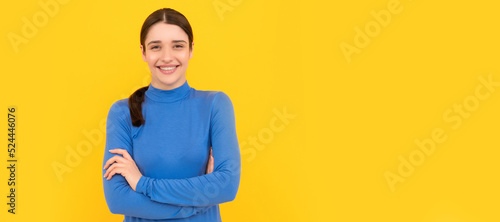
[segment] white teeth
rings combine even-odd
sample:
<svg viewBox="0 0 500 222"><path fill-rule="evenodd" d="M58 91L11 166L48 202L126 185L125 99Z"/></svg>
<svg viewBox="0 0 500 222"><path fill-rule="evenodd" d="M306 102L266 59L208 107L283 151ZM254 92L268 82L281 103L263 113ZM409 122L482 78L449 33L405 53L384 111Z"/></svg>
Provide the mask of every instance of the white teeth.
<svg viewBox="0 0 500 222"><path fill-rule="evenodd" d="M172 66L174 67L160 67L161 70L165 70L168 71L172 70L176 68L176 66Z"/></svg>

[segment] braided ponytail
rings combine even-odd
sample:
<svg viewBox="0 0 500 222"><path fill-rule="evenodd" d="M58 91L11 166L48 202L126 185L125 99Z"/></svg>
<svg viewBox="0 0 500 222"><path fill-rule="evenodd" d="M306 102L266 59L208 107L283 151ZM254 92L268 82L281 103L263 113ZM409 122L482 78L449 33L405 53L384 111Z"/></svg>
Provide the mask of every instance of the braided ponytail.
<svg viewBox="0 0 500 222"><path fill-rule="evenodd" d="M144 100L145 92L147 91L148 87L148 86L141 88L137 90L130 96L128 101L132 125L138 127L145 123L145 119L143 118L142 111L142 104Z"/></svg>

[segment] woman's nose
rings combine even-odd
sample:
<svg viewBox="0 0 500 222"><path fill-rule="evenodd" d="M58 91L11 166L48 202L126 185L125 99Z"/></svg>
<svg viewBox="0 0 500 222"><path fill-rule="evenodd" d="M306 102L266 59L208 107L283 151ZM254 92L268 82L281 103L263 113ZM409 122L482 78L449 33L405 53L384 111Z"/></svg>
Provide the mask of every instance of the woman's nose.
<svg viewBox="0 0 500 222"><path fill-rule="evenodd" d="M161 58L163 62L167 63L171 61L172 61L173 57L172 59L173 56L171 50L167 49L164 49L162 53L162 54Z"/></svg>

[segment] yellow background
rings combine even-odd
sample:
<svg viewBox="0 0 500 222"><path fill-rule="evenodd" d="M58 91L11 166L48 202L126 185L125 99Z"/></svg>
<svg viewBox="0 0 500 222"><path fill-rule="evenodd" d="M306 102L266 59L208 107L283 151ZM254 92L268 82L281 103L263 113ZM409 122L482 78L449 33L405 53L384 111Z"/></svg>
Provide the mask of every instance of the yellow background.
<svg viewBox="0 0 500 222"><path fill-rule="evenodd" d="M98 1L66 0L44 24L42 4L51 0L4 1L0 10L1 28L1 105L5 124L8 106L18 107L17 144L17 200L16 215L7 214L7 150L2 148L0 188L0 221L121 221L123 216L110 214L102 190L101 168L104 145L104 132L101 126L112 103L126 97L136 89L149 83L149 70L140 57L139 33L143 20L154 10L164 7L176 8L189 19L194 30L194 55L187 73L188 84L196 89L225 91L233 101L242 156L242 178L236 201L220 205L223 221L500 221L498 210L500 204L499 179L500 86L486 99L482 100L457 129L442 117L446 112L465 101L473 105L476 87L481 86L480 77L500 83L499 62L499 4L494 1L436 1L426 0L326 1L202 0L190 1ZM448 139L436 145L436 149L408 176L392 190L384 175L388 172L397 174L402 158L408 160L411 153L420 150L413 141L428 139L435 128L443 129ZM52 165L58 163L67 165L67 156L83 144L91 144L91 151L59 179ZM342 43L354 45L358 29L366 31L367 25L377 31L365 46L348 58L341 50ZM35 15L43 25L21 45L14 46L8 37L12 32L22 37L23 18L32 22ZM296 115L279 131L269 131L276 111ZM375 25L377 21L371 12L387 11L398 4L399 13L392 14L387 26ZM260 138L268 142L258 149L249 144L252 138ZM214 5L227 8L217 10Z"/></svg>

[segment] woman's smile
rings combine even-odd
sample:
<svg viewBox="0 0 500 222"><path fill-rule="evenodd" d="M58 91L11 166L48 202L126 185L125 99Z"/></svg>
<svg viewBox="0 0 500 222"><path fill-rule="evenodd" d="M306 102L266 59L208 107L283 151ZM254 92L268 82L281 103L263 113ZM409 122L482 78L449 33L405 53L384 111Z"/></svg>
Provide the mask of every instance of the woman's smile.
<svg viewBox="0 0 500 222"><path fill-rule="evenodd" d="M170 74L174 73L177 69L178 66L179 68L179 65L165 65L163 66L157 66L157 68L161 73L166 74Z"/></svg>

